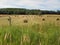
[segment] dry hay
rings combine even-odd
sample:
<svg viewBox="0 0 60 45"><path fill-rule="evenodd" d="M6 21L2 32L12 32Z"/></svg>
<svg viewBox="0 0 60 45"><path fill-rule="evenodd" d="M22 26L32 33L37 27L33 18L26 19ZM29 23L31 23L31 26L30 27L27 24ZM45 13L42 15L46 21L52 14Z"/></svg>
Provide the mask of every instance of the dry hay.
<svg viewBox="0 0 60 45"><path fill-rule="evenodd" d="M37 24L41 24L39 25L46 23L54 23L60 25L60 15L11 15L13 16L9 15L0 15L0 25L9 25L9 20L8 22L9 16L11 17L11 21L12 25L26 25L26 24L30 25ZM24 23L24 19L25 20L29 21L26 23Z"/></svg>

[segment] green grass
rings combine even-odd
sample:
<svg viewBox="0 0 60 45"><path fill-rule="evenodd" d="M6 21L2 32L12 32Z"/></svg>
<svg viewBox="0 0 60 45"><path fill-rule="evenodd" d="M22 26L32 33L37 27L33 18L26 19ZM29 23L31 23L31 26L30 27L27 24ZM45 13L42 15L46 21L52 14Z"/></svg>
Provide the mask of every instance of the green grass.
<svg viewBox="0 0 60 45"><path fill-rule="evenodd" d="M60 26L56 26L55 24L47 24L40 26L39 24L35 24L31 26L26 25L24 26L4 26L0 27L0 45L60 45Z"/></svg>

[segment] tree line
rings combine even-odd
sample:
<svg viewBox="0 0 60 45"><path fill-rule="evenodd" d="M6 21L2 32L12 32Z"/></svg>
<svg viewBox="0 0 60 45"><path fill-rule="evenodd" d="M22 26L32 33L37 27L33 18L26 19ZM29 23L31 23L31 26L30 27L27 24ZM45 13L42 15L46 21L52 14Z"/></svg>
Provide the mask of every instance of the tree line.
<svg viewBox="0 0 60 45"><path fill-rule="evenodd" d="M50 14L60 14L60 10L54 11L45 10L35 9L31 9L19 8L1 8L0 10L0 14L11 14L9 15L13 14L17 14L21 15L19 14L24 15L37 15Z"/></svg>

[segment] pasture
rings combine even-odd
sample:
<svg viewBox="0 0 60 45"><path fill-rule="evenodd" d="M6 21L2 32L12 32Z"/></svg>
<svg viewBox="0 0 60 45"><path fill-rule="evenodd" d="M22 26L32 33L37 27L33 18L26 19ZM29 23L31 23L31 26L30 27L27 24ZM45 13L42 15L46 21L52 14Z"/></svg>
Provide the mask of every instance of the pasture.
<svg viewBox="0 0 60 45"><path fill-rule="evenodd" d="M25 15L11 15L13 16L9 15L3 15L5 16L1 15L0 16L0 45L60 45L60 15L40 15L42 16L38 15L27 15L29 16ZM9 16L11 19L12 20L9 20ZM11 26L10 24L11 22Z"/></svg>

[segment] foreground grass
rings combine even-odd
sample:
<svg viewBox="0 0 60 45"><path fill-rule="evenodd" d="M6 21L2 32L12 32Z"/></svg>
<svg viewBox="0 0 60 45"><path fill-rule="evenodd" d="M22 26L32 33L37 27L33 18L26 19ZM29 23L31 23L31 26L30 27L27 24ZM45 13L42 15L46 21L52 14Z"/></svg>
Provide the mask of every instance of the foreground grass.
<svg viewBox="0 0 60 45"><path fill-rule="evenodd" d="M0 27L0 45L60 45L60 26L56 26L53 24L47 24L40 26L39 24L35 24L31 26L25 25L27 26L13 26L9 27L11 26L6 26Z"/></svg>

